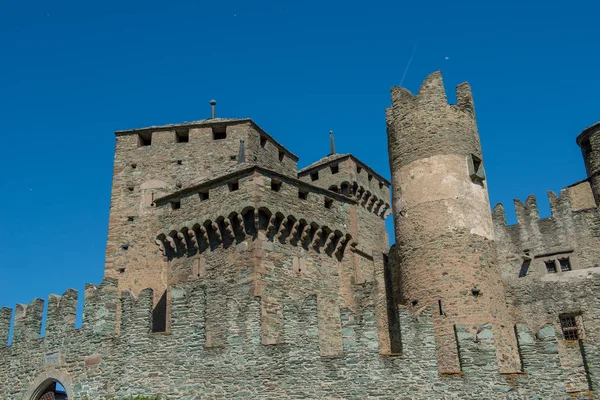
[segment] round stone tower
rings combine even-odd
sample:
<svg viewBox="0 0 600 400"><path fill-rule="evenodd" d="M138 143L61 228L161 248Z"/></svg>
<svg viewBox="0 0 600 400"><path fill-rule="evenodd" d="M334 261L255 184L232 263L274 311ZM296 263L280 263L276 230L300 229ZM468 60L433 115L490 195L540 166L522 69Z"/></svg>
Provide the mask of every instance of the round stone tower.
<svg viewBox="0 0 600 400"><path fill-rule="evenodd" d="M592 190L596 204L600 206L600 122L597 123L587 128L578 136L576 140L582 151L583 156L588 177L589 177Z"/></svg>
<svg viewBox="0 0 600 400"><path fill-rule="evenodd" d="M392 87L392 107L386 110L390 164L392 176L393 204L396 243L390 251L390 259L399 293L399 301L417 308L434 305L439 372L451 373L460 371L454 328L455 324L465 325L473 329L488 323L493 324L500 372L516 372L521 370L513 327L505 300L505 289L497 263L492 220L482 153L476 122L471 89L466 82L456 88L457 104L448 104L440 72L435 72L424 80L417 96L400 87Z"/></svg>

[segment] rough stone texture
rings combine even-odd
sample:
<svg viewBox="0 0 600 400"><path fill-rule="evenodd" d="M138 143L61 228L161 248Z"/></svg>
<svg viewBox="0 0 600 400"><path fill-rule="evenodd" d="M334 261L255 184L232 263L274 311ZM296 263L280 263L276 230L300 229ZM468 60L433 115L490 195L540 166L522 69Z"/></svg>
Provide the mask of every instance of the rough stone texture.
<svg viewBox="0 0 600 400"><path fill-rule="evenodd" d="M440 318L436 318L440 371L446 373L460 373L460 366L452 326L456 324L474 325L493 324L498 336L498 360L502 373L517 372L516 340L505 299L505 288L501 280L497 263L490 208L485 180L475 180L470 172L469 163L476 156L483 170L481 151L470 90L462 84L457 91L458 105L448 105L440 72L433 73L422 84L418 95L414 96L403 88L392 88L392 107L387 111L388 141L393 188L393 204L396 240L391 252L391 264L395 267L400 299L416 307L437 303Z"/></svg>
<svg viewBox="0 0 600 400"><path fill-rule="evenodd" d="M562 190L559 197L549 192L552 217L539 219L535 198L515 202L519 224L507 226L501 204L491 214L471 90L467 83L456 87L457 105L448 104L439 72L427 77L417 97L402 88L392 88L392 107L386 110L393 197L390 208L390 183L351 154L331 154L297 172L295 156L249 119L215 119L117 132L105 274L101 285L86 285L82 329L74 329L78 294L74 289L49 297L45 334L40 338L45 301L38 299L15 308L12 341L7 345L13 311L0 308L0 399L33 400L52 398L56 381L64 385L69 399L101 399L140 395L189 400L227 398L287 399L455 398L557 399L596 398L600 385L600 257L597 171L600 136L596 124L578 136L589 177ZM564 340L560 316L574 316L578 325L578 340ZM384 220L394 210L396 244L390 250ZM241 139L244 143L244 160L238 160ZM548 262L555 262L556 272L547 271Z"/></svg>

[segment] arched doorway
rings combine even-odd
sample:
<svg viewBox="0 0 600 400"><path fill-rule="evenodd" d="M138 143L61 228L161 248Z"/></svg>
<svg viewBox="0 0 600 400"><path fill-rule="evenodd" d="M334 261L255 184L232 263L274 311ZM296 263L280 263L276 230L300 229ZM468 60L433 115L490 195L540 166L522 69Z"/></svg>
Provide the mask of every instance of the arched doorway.
<svg viewBox="0 0 600 400"><path fill-rule="evenodd" d="M50 381L45 388L42 386L39 396L36 400L68 400L68 396L65 388L60 382L56 381Z"/></svg>
<svg viewBox="0 0 600 400"><path fill-rule="evenodd" d="M33 382L22 400L74 400L71 381L68 375L61 371L54 369L49 369L38 376Z"/></svg>

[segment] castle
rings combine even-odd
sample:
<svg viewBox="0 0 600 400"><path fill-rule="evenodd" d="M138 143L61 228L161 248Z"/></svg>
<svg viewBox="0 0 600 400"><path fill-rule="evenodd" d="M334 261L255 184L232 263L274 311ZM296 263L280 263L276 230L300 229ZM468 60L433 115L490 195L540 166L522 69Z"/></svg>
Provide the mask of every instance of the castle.
<svg viewBox="0 0 600 400"><path fill-rule="evenodd" d="M518 224L507 225L502 204L491 210L471 88L465 82L456 88L457 104L448 104L440 72L427 76L416 96L400 86L391 89L392 103L386 114L391 183L351 154L337 154L331 137L331 154L298 171L297 157L250 119L226 119L213 117L195 122L117 132L104 281L99 285L86 285L82 328L75 329L77 291L69 290L61 296L49 295L45 334L40 338L44 299L16 305L12 341L8 346L12 309L0 309L0 399L28 400L121 398L138 395L185 400L227 398L290 399L506 398L510 399L595 398L600 387L600 210L600 122L578 135L588 177L561 190L560 195L548 192L552 216L540 219L535 198L515 202ZM384 220L393 215L395 243L390 249ZM65 387L66 395L57 394L56 383Z"/></svg>

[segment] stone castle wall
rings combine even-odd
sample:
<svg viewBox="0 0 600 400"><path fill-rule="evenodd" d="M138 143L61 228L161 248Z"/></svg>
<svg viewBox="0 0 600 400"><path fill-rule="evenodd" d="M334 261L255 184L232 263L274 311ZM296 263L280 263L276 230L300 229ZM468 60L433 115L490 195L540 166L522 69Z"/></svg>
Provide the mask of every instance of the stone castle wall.
<svg viewBox="0 0 600 400"><path fill-rule="evenodd" d="M552 324L533 332L524 325L516 326L523 373L500 375L496 362L496 348L491 325L480 326L473 334L470 327L455 326L462 373L455 375L440 375L437 366L432 313L427 307L416 312L403 307L396 309L402 349L397 356L380 356L372 285L364 285L357 310L342 308L336 321L341 352L333 356L322 356L323 337L331 327L319 323L318 305L321 298L313 295L283 301L281 341L267 345L261 328L268 316L264 316L262 300L247 293L229 294L223 299L214 299L214 293L198 281L169 288L173 330L168 334L151 334L153 294L150 289L141 291L137 298L129 292L118 293L116 280L107 279L99 286L87 286L82 329L73 330L77 291L70 290L61 297L50 297L48 322L44 338L38 337L42 319L43 301L38 299L17 311L13 341L10 346L0 348L0 376L7 378L0 381L0 399L25 399L43 379L60 379L74 399L102 399L107 395L159 395L169 399L232 398L319 398L338 399L361 398L523 398L574 398L567 392L558 352L560 341ZM598 368L600 360L596 350L585 355L587 364ZM5 337L8 329L6 308L0 314L0 333ZM221 318L211 318L208 311L215 300L221 305ZM596 373L589 374L591 388L596 389L600 383ZM208 338L215 335L224 339L218 344ZM120 305L123 316L117 322L116 309Z"/></svg>

